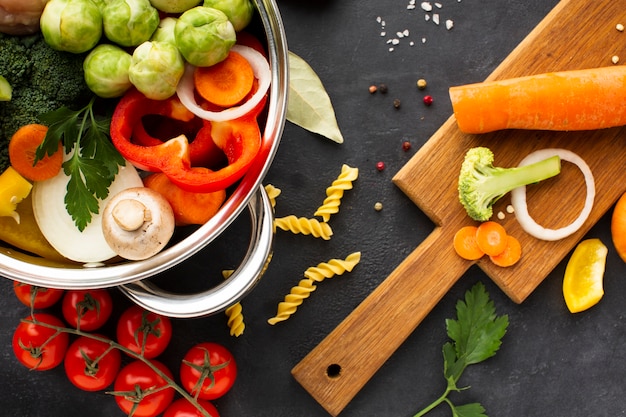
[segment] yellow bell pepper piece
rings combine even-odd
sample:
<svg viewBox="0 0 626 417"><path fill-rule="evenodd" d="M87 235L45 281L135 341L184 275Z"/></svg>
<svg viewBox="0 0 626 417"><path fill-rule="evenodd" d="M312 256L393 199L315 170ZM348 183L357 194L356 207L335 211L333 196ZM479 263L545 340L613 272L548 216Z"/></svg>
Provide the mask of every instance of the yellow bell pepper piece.
<svg viewBox="0 0 626 417"><path fill-rule="evenodd" d="M11 216L19 225L20 217L16 210L17 206L22 200L28 196L32 188L32 184L18 173L13 167L8 167L0 176L0 217Z"/></svg>

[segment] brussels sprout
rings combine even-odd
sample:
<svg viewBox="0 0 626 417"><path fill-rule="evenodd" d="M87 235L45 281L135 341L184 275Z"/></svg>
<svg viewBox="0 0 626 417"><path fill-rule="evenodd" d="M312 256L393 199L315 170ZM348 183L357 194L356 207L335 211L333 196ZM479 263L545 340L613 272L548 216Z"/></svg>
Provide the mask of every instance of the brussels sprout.
<svg viewBox="0 0 626 417"><path fill-rule="evenodd" d="M203 6L218 9L226 14L236 31L242 31L251 21L255 11L253 3L249 0L204 0Z"/></svg>
<svg viewBox="0 0 626 417"><path fill-rule="evenodd" d="M98 7L92 0L50 0L45 6L40 19L40 26L44 39L52 48L73 53L80 53L88 51L98 43L102 34L102 16Z"/></svg>
<svg viewBox="0 0 626 417"><path fill-rule="evenodd" d="M131 62L131 55L119 47L108 44L102 44L97 46L88 54L83 63L84 75L87 86L97 95L104 98L118 97L124 94L132 85L129 78L129 69Z"/></svg>
<svg viewBox="0 0 626 417"><path fill-rule="evenodd" d="M186 60L194 66L210 66L222 61L227 57L230 49L236 42L236 33L232 24L224 13L216 9L202 6L198 6L183 13L179 18L175 27L176 44Z"/></svg>
<svg viewBox="0 0 626 417"><path fill-rule="evenodd" d="M183 59L180 53L174 44L168 42L152 41L146 41L137 47L133 53L129 70L129 77L132 84L147 97L156 100L162 100L171 97L175 92L178 84L184 72L185 64Z"/></svg>
<svg viewBox="0 0 626 417"><path fill-rule="evenodd" d="M154 41L161 41L176 44L174 31L177 19L173 17L164 17L160 22L157 29L153 34L151 40Z"/></svg>
<svg viewBox="0 0 626 417"><path fill-rule="evenodd" d="M169 13L181 13L187 10L199 5L202 0L150 0L151 4L157 9L164 12Z"/></svg>
<svg viewBox="0 0 626 417"><path fill-rule="evenodd" d="M158 11L150 4L149 0L108 0L103 9L103 20L104 32L109 40L122 46L136 46L150 39L153 33L158 27L160 19Z"/></svg>

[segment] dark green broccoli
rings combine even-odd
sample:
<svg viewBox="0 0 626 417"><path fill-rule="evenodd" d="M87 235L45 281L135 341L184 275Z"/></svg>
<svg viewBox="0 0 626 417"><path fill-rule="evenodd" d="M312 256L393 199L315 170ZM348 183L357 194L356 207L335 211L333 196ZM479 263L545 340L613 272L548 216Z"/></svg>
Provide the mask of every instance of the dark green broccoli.
<svg viewBox="0 0 626 417"><path fill-rule="evenodd" d="M52 111L64 105L79 108L84 106L92 96L84 80L82 64L85 54L73 54L54 50L46 44L41 34L18 37L0 33L0 74L8 81L12 88L12 100L0 102L0 173L8 166L8 142L15 131L25 124L40 122L38 115Z"/></svg>
<svg viewBox="0 0 626 417"><path fill-rule="evenodd" d="M515 188L538 182L554 176L560 173L561 164L558 156L551 157L533 164L511 168L493 167L494 155L490 149L483 147L476 147L470 149L466 154L460 171L458 184L459 198L461 203L471 218L478 221L485 221L490 219L493 213L492 205L503 196Z"/></svg>

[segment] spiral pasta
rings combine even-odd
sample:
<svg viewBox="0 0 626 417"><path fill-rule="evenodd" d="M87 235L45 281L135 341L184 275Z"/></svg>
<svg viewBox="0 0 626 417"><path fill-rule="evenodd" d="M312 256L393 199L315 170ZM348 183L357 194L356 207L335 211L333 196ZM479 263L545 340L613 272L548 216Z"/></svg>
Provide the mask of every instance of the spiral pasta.
<svg viewBox="0 0 626 417"><path fill-rule="evenodd" d="M279 302L276 316L268 319L268 323L272 325L288 319L291 315L295 313L298 307L302 304L303 300L309 297L311 293L316 289L316 285L313 285L314 281L310 279L301 279L297 286L292 287L290 293L285 296L284 301Z"/></svg>
<svg viewBox="0 0 626 417"><path fill-rule="evenodd" d="M328 222L332 214L337 214L345 191L353 188L352 182L358 178L358 168L353 168L344 163L340 174L337 178L326 190L326 197L322 205L318 208L314 214L314 216L321 216L324 222Z"/></svg>
<svg viewBox="0 0 626 417"><path fill-rule="evenodd" d="M280 195L281 191L279 188L277 188L271 184L267 184L264 188L270 200L270 201L272 208L275 208L276 202L276 198Z"/></svg>
<svg viewBox="0 0 626 417"><path fill-rule="evenodd" d="M332 259L327 262L320 263L315 267L308 268L304 273L305 277L319 283L325 279L330 278L336 275L341 275L346 272L351 272L354 267L360 262L361 252L354 252L346 257L345 260L339 259Z"/></svg>
<svg viewBox="0 0 626 417"><path fill-rule="evenodd" d="M225 309L225 313L228 319L227 324L230 329L230 335L237 337L244 333L245 325L244 320L242 312L242 306L239 302ZM223 270L222 274L225 279L229 278L235 270Z"/></svg>
<svg viewBox="0 0 626 417"><path fill-rule="evenodd" d="M277 218L273 221L275 226L283 230L298 234L299 233L306 235L312 235L317 238L321 238L325 240L329 240L333 233L329 224L325 222L320 222L316 219L310 219L302 217L297 217L294 215L290 215L285 217Z"/></svg>

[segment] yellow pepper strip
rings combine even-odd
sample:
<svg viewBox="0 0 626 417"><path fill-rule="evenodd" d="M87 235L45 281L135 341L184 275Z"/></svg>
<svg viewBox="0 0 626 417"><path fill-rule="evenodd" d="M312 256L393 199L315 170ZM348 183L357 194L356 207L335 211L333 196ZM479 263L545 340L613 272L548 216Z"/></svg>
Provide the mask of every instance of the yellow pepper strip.
<svg viewBox="0 0 626 417"><path fill-rule="evenodd" d="M32 184L18 173L15 169L9 166L0 176L0 217L11 216L19 225L20 221L20 217L16 210L17 206L22 200L28 196L32 188Z"/></svg>

